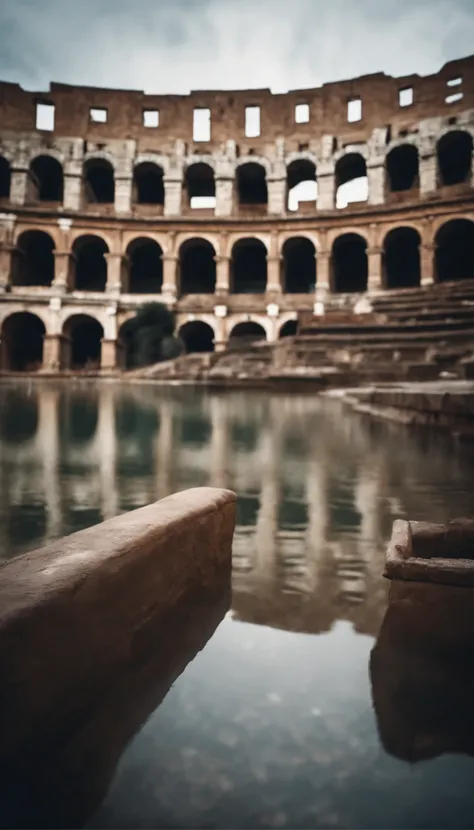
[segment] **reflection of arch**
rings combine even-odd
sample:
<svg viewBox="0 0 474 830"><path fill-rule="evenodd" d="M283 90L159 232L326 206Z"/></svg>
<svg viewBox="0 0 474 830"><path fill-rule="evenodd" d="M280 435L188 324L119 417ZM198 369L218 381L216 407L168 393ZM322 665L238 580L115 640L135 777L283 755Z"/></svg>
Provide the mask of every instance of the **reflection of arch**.
<svg viewBox="0 0 474 830"><path fill-rule="evenodd" d="M163 169L159 166L151 162L143 162L135 166L133 173L132 201L137 204L153 204L164 205L164 196Z"/></svg>
<svg viewBox="0 0 474 830"><path fill-rule="evenodd" d="M462 279L474 279L474 222L467 219L452 219L442 225L437 232L435 237L436 247L436 279L440 282Z"/></svg>
<svg viewBox="0 0 474 830"><path fill-rule="evenodd" d="M114 171L111 163L103 158L91 158L86 161L84 165L84 173L83 188L85 203L90 203L113 204L115 199L115 192Z"/></svg>
<svg viewBox="0 0 474 830"><path fill-rule="evenodd" d="M363 156L359 153L347 153L337 161L335 169L336 205L339 209L346 206L350 203L366 201L368 197L368 186L366 162Z"/></svg>
<svg viewBox="0 0 474 830"><path fill-rule="evenodd" d="M387 289L419 286L420 282L420 252L419 247L421 243L420 235L415 229L408 227L398 227L388 232L384 240L383 261L384 283Z"/></svg>
<svg viewBox="0 0 474 830"><path fill-rule="evenodd" d="M403 144L393 148L388 154L386 159L387 182L389 191L394 192L409 190L418 186L419 182L419 163L418 150L414 145L408 144Z"/></svg>
<svg viewBox="0 0 474 830"><path fill-rule="evenodd" d="M62 202L63 200L64 179L62 166L56 158L46 155L41 155L34 158L30 164L29 173L31 196L32 200Z"/></svg>
<svg viewBox="0 0 474 830"><path fill-rule="evenodd" d="M207 207L215 207L215 185L214 172L211 166L203 162L198 162L190 165L187 169L185 175L185 187L187 194L189 204L191 208Z"/></svg>
<svg viewBox="0 0 474 830"><path fill-rule="evenodd" d="M266 339L266 333L264 327L258 323L251 321L246 322L241 322L234 325L230 332L229 339L229 346L233 345L231 341L239 341L245 343Z"/></svg>
<svg viewBox="0 0 474 830"><path fill-rule="evenodd" d="M216 253L210 242L202 238L190 238L181 244L179 251L180 294L211 294L215 292L216 276L216 263L215 259Z"/></svg>
<svg viewBox="0 0 474 830"><path fill-rule="evenodd" d="M282 249L282 277L283 291L286 293L307 293L314 291L316 283L316 269L315 248L313 243L308 239L304 237L291 237L285 240Z"/></svg>
<svg viewBox="0 0 474 830"><path fill-rule="evenodd" d="M334 242L331 256L332 276L332 290L336 293L348 293L365 291L367 287L368 276L367 245L366 240L360 235L353 233L340 235Z"/></svg>
<svg viewBox="0 0 474 830"><path fill-rule="evenodd" d="M8 199L10 195L11 176L11 172L10 165L8 161L4 156L0 156L0 199Z"/></svg>
<svg viewBox="0 0 474 830"><path fill-rule="evenodd" d="M66 446L82 446L91 442L97 431L99 412L98 399L96 395L92 397L78 392L71 392L61 397L59 411L60 434Z"/></svg>
<svg viewBox="0 0 474 830"><path fill-rule="evenodd" d="M50 286L54 278L54 241L48 233L42 231L30 230L22 233L17 240L12 276L12 285L31 286Z"/></svg>
<svg viewBox="0 0 474 830"><path fill-rule="evenodd" d="M296 159L289 164L287 170L288 210L297 210L300 202L315 202L317 197L316 168L314 162L307 159Z"/></svg>
<svg viewBox="0 0 474 830"><path fill-rule="evenodd" d="M107 276L107 263L104 255L108 252L108 247L102 238L94 235L85 235L77 238L74 242L72 249L75 256L75 289L79 291L105 291Z"/></svg>
<svg viewBox="0 0 474 830"><path fill-rule="evenodd" d="M437 144L438 177L440 186L459 184L470 181L473 146L473 140L470 134L461 130L453 130L441 137Z"/></svg>
<svg viewBox="0 0 474 830"><path fill-rule="evenodd" d="M212 352L214 349L214 332L210 325L202 321L195 320L185 323L179 330L179 336L184 342L186 353L205 352Z"/></svg>
<svg viewBox="0 0 474 830"><path fill-rule="evenodd" d="M137 237L129 245L126 252L129 262L129 277L128 292L137 294L160 293L162 289L163 274L162 257L162 251L158 243L149 238L143 237Z"/></svg>
<svg viewBox="0 0 474 830"><path fill-rule="evenodd" d="M78 369L87 367L94 368L100 368L101 352L101 341L104 335L103 326L94 318L85 314L77 314L69 317L66 321L63 328L64 334L70 339L71 347L71 368Z"/></svg>
<svg viewBox="0 0 474 830"><path fill-rule="evenodd" d="M266 172L264 168L261 164L254 162L247 162L238 166L236 172L236 178L238 199L239 205L248 205L267 204L268 196L266 178Z"/></svg>
<svg viewBox="0 0 474 830"><path fill-rule="evenodd" d="M16 312L4 319L1 334L3 357L5 368L12 371L33 371L41 367L43 359L43 339L45 335L45 325L39 317L29 312Z"/></svg>
<svg viewBox="0 0 474 830"><path fill-rule="evenodd" d="M293 336L297 334L298 324L297 320L293 320L289 319L279 328L279 337L281 338L289 336Z"/></svg>
<svg viewBox="0 0 474 830"><path fill-rule="evenodd" d="M17 389L3 389L0 398L0 433L3 441L12 445L17 445L25 443L33 439L37 432L39 419L37 395L23 394ZM17 416L21 409L21 419Z"/></svg>
<svg viewBox="0 0 474 830"><path fill-rule="evenodd" d="M231 293L265 293L267 280L267 251L265 246L260 240L253 238L245 238L238 241L233 245L231 257Z"/></svg>

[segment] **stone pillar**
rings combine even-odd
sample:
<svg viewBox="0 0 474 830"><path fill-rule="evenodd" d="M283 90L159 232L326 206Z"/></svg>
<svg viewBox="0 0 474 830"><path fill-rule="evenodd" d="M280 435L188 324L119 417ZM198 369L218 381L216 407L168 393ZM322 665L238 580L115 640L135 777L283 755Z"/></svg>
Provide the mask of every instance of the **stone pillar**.
<svg viewBox="0 0 474 830"><path fill-rule="evenodd" d="M81 209L82 197L82 171L74 172L75 173L69 172L65 173L64 180L64 188L63 205L65 210L77 211Z"/></svg>
<svg viewBox="0 0 474 830"><path fill-rule="evenodd" d="M216 191L216 200L215 215L220 217L227 216L231 216L233 212L234 188L234 179L230 176L218 176L215 181Z"/></svg>
<svg viewBox="0 0 474 830"><path fill-rule="evenodd" d="M421 281L421 286L429 286L433 284L435 280L435 264L436 244L424 244L420 245L420 259Z"/></svg>
<svg viewBox="0 0 474 830"><path fill-rule="evenodd" d="M214 349L217 353L225 350L227 343L225 319L227 315L227 306L223 304L214 306L214 313L216 320L216 334L214 342Z"/></svg>
<svg viewBox="0 0 474 830"><path fill-rule="evenodd" d="M125 258L122 254L114 253L106 253L104 255L107 262L107 274L106 291L107 293L120 294L122 291L123 274L125 266Z"/></svg>
<svg viewBox="0 0 474 830"><path fill-rule="evenodd" d="M11 284L12 266L14 251L14 247L10 245L0 245L0 295L8 291Z"/></svg>
<svg viewBox="0 0 474 830"><path fill-rule="evenodd" d="M60 334L46 334L43 340L43 368L49 371L58 371L66 367L67 353L67 345L65 342L66 338Z"/></svg>
<svg viewBox="0 0 474 830"><path fill-rule="evenodd" d="M163 275L162 294L168 295L172 300L176 299L178 291L178 285L177 287L178 278L177 270L178 260L175 254L163 254L162 258L163 266Z"/></svg>
<svg viewBox="0 0 474 830"><path fill-rule="evenodd" d="M420 197L427 196L427 195L436 191L437 185L437 160L436 153L432 152L428 154L424 154L420 156L419 172L420 188Z"/></svg>
<svg viewBox="0 0 474 830"><path fill-rule="evenodd" d="M275 215L284 215L286 208L287 184L287 178L279 176L270 176L267 181L268 197L268 214Z"/></svg>
<svg viewBox="0 0 474 830"><path fill-rule="evenodd" d="M368 291L378 291L382 286L382 261L383 249L376 246L367 248L368 270Z"/></svg>
<svg viewBox="0 0 474 830"><path fill-rule="evenodd" d="M165 195L164 204L164 216L180 216L182 211L182 174L181 170L173 170L163 177Z"/></svg>
<svg viewBox="0 0 474 830"><path fill-rule="evenodd" d="M119 339L115 339L103 338L101 342L101 370L114 370L122 368L122 345Z"/></svg>
<svg viewBox="0 0 474 830"><path fill-rule="evenodd" d="M321 162L318 166L317 185L318 185L317 206L317 211L326 211L335 209L335 169L333 163Z"/></svg>
<svg viewBox="0 0 474 830"><path fill-rule="evenodd" d="M380 205L384 203L385 183L385 168L383 160L378 159L368 162L367 166L368 186L368 203L374 205Z"/></svg>
<svg viewBox="0 0 474 830"><path fill-rule="evenodd" d="M230 289L230 258L227 256L216 256L215 258L216 264L216 294L227 295Z"/></svg>
<svg viewBox="0 0 474 830"><path fill-rule="evenodd" d="M24 205L27 199L28 185L28 177L29 179L28 169L13 167L11 171L10 200L11 203L17 205Z"/></svg>
<svg viewBox="0 0 474 830"><path fill-rule="evenodd" d="M267 284L266 293L281 293L281 262L279 256L273 256L267 255Z"/></svg>
<svg viewBox="0 0 474 830"><path fill-rule="evenodd" d="M316 295L318 298L324 299L325 295L330 291L331 285L330 274L331 256L330 252L325 250L317 253L316 264L317 271L316 272Z"/></svg>
<svg viewBox="0 0 474 830"><path fill-rule="evenodd" d="M52 285L59 293L65 293L71 288L71 275L73 271L74 257L68 252L54 250L54 279Z"/></svg>
<svg viewBox="0 0 474 830"><path fill-rule="evenodd" d="M132 175L127 175L125 176L117 176L115 179L115 200L114 205L116 214L128 214L131 212L132 196Z"/></svg>

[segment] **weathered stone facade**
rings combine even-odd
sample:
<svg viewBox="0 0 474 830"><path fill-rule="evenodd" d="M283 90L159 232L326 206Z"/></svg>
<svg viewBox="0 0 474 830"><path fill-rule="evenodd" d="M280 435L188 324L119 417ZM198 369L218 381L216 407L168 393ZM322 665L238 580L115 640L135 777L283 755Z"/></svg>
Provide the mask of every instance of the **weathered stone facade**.
<svg viewBox="0 0 474 830"><path fill-rule="evenodd" d="M429 284L439 280L474 277L474 56L447 64L435 76L393 78L380 74L276 96L265 90L226 92L194 92L187 96L150 96L140 92L93 89L53 84L47 93L28 93L15 84L0 83L0 326L2 367L8 370L41 363L48 369L76 367L92 361L110 370L124 363L123 326L144 300L160 299L176 311L178 327L189 350L223 349L231 336L258 329L271 342L303 311L311 311L318 302L332 303L334 294L351 294L356 304L361 292ZM19 312L33 313L40 353L13 356L33 320L12 316ZM365 182L367 197L338 208L338 190L352 180ZM193 137L193 109L209 108L210 132L205 142ZM289 210L288 193L303 183L314 185L313 196ZM245 108L260 107L259 135L245 135ZM53 119L45 130L34 118L45 105ZM361 100L361 118L349 122L349 101ZM297 124L295 106L307 104L307 121ZM412 104L402 106L400 94L411 89ZM154 113L157 126L145 126L148 113ZM214 207L195 206L203 198Z"/></svg>

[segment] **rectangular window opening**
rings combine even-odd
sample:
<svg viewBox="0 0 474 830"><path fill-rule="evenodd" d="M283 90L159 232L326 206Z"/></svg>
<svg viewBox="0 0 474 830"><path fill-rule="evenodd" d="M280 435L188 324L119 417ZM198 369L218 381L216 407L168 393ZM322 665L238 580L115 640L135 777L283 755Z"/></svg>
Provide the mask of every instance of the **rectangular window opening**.
<svg viewBox="0 0 474 830"><path fill-rule="evenodd" d="M308 123L310 118L310 109L308 104L297 104L295 107L295 123Z"/></svg>
<svg viewBox="0 0 474 830"><path fill-rule="evenodd" d="M458 86L462 84L462 78L461 76L453 78L447 81L447 86L449 87L453 87Z"/></svg>
<svg viewBox="0 0 474 830"><path fill-rule="evenodd" d="M413 105L414 96L412 87L408 87L410 88L405 88L399 89L399 107L405 107Z"/></svg>
<svg viewBox="0 0 474 830"><path fill-rule="evenodd" d="M191 209L215 209L216 205L216 197L210 196L195 196L190 199L190 205Z"/></svg>
<svg viewBox="0 0 474 830"><path fill-rule="evenodd" d="M143 110L143 126L147 128L157 128L159 125L159 110Z"/></svg>
<svg viewBox="0 0 474 830"><path fill-rule="evenodd" d="M96 108L92 107L94 108L90 108L90 121L94 123L107 123L107 108Z"/></svg>
<svg viewBox="0 0 474 830"><path fill-rule="evenodd" d="M459 93L455 93L447 96L445 99L445 103L448 104L452 104L463 99L463 94L464 93L460 92Z"/></svg>
<svg viewBox="0 0 474 830"><path fill-rule="evenodd" d="M356 98L348 101L347 108L347 122L356 122L361 120L362 116L362 102L360 98Z"/></svg>
<svg viewBox="0 0 474 830"><path fill-rule="evenodd" d="M193 112L193 140L198 142L205 141L209 141L211 137L211 110L208 108L196 108Z"/></svg>
<svg viewBox="0 0 474 830"><path fill-rule="evenodd" d="M54 130L55 114L55 105L50 103L43 103L36 103L36 129L41 130L52 131Z"/></svg>
<svg viewBox="0 0 474 830"><path fill-rule="evenodd" d="M258 137L260 134L260 106L247 106L245 109L245 137Z"/></svg>

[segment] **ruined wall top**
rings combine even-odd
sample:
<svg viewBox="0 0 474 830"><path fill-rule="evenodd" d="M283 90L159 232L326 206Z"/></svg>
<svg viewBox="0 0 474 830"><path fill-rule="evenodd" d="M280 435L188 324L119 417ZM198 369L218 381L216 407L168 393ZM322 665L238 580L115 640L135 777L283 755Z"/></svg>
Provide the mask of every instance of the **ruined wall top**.
<svg viewBox="0 0 474 830"><path fill-rule="evenodd" d="M230 140L236 141L237 152L265 152L265 147L283 136L288 151L307 149L311 141L318 140L324 135L337 135L343 143L366 140L375 127L388 126L395 132L411 131L418 120L441 116L449 117L474 106L474 55L445 64L438 73L422 77L418 75L394 77L379 73L345 81L324 84L319 88L291 91L285 94L272 94L269 89L228 91L195 91L187 95L153 95L138 91L114 90L52 83L48 92L25 91L17 84L0 81L0 122L3 132L28 133L36 130L37 104L54 104L54 128L50 133L62 136L80 136L86 140L135 139L141 152L171 152L177 138L185 142L187 152L207 152ZM210 108L211 130L209 140L197 141L193 140L193 111L198 108ZM260 107L260 135L245 136L245 107ZM348 102L358 99L361 103L361 117L355 121L348 121ZM309 105L309 119L297 123L295 107L301 104ZM94 120L93 109L100 109L99 120ZM145 126L145 117L151 121L152 126ZM400 95L402 89L404 97L402 106Z"/></svg>

